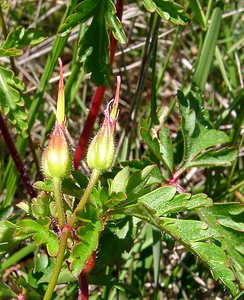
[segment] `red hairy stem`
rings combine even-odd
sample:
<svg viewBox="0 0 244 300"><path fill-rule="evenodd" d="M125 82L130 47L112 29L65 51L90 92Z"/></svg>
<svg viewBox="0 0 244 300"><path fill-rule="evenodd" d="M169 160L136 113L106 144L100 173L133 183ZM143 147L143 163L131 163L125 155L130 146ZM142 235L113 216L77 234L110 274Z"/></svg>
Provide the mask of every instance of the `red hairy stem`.
<svg viewBox="0 0 244 300"><path fill-rule="evenodd" d="M93 268L95 264L96 258L96 251L94 251L82 271L79 277L79 289L78 300L88 300L89 298L88 282L88 278L87 278L89 274Z"/></svg>
<svg viewBox="0 0 244 300"><path fill-rule="evenodd" d="M4 138L6 142L6 144L14 162L17 169L24 185L28 193L32 198L37 197L37 193L33 187L27 174L25 167L21 158L18 153L14 143L10 134L3 118L1 114L0 115L0 129Z"/></svg>
<svg viewBox="0 0 244 300"><path fill-rule="evenodd" d="M78 300L88 300L89 298L88 284L87 275L82 272L81 273L79 276L79 289Z"/></svg>
<svg viewBox="0 0 244 300"><path fill-rule="evenodd" d="M74 167L76 170L79 166L80 162L83 158L89 142L94 126L98 113L99 113L102 102L106 88L106 86L100 86L96 88L96 89L91 102L89 113L86 120L83 130L80 136L79 141L76 147L73 158L74 162ZM110 38L110 64L112 65L114 58L117 41L111 33ZM117 14L116 12L117 17L121 20L122 19L123 9L123 0L117 0L116 3L116 8Z"/></svg>

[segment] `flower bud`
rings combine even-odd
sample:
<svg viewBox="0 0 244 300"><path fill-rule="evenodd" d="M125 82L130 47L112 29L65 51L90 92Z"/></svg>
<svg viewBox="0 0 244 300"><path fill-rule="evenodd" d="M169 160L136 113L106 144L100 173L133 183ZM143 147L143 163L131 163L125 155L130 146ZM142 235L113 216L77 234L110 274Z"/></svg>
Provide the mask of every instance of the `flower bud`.
<svg viewBox="0 0 244 300"><path fill-rule="evenodd" d="M56 123L53 131L50 137L49 143L43 153L42 158L42 164L43 172L47 177L56 178L62 178L69 175L71 171L72 165L72 160L71 155L69 151L69 147L65 135L64 130L60 124Z"/></svg>
<svg viewBox="0 0 244 300"><path fill-rule="evenodd" d="M92 141L88 149L87 156L87 162L89 167L100 171L109 169L113 163L115 151L114 136L115 127L117 119L118 113L119 90L120 88L120 77L117 77L117 87L116 92L115 99L110 101L105 111L105 118L101 128L97 134Z"/></svg>

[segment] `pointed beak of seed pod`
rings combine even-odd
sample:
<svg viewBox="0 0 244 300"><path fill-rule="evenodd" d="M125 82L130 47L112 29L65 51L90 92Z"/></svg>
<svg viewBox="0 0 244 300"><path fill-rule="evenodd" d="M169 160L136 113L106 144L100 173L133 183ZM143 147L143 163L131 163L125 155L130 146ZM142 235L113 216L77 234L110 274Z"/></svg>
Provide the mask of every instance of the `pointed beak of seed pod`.
<svg viewBox="0 0 244 300"><path fill-rule="evenodd" d="M64 126L65 120L65 102L64 91L63 74L63 68L62 61L59 57L58 59L60 67L60 74L59 87L57 103L57 112L56 117L57 123L63 126Z"/></svg>

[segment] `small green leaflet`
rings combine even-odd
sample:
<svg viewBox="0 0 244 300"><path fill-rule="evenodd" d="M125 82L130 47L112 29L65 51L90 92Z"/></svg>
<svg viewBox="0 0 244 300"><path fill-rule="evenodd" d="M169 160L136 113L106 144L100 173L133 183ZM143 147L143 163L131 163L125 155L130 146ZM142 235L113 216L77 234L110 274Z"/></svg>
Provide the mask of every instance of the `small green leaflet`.
<svg viewBox="0 0 244 300"><path fill-rule="evenodd" d="M142 169L131 172L130 166L125 167L120 171L116 175L113 180L111 184L109 193L111 195L115 193L125 193L127 196L127 200L130 201L136 200L139 197L151 191L153 185L157 185L162 182L163 179L160 171L156 165L147 165L145 168L143 164ZM130 163L134 164L133 160L132 162L127 162Z"/></svg>
<svg viewBox="0 0 244 300"><path fill-rule="evenodd" d="M194 161L189 161L184 164L184 168L198 167L202 167L223 166L231 166L232 162L236 159L236 150L233 148L223 148L219 150L213 150L211 149L205 152L204 152L193 160Z"/></svg>
<svg viewBox="0 0 244 300"><path fill-rule="evenodd" d="M116 15L116 9L114 4L112 0L107 0L107 7L105 15L106 20L109 27L111 27L112 31L113 34L116 40L118 40L119 43L124 44L126 43L126 36L123 30L122 25L119 19Z"/></svg>
<svg viewBox="0 0 244 300"><path fill-rule="evenodd" d="M169 129L165 126L163 124L159 124L161 125L155 127L150 130L146 128L141 127L141 135L150 149L153 153L156 158L161 162L170 173L172 173L174 168L174 163L173 148L172 141L170 135Z"/></svg>
<svg viewBox="0 0 244 300"><path fill-rule="evenodd" d="M0 48L0 57L13 57L22 55L22 51L18 49L14 48L4 49L5 48Z"/></svg>
<svg viewBox="0 0 244 300"><path fill-rule="evenodd" d="M184 25L188 24L190 20L189 16L185 13L183 8L179 5L173 1L155 0L143 0L143 3L146 9L151 13L156 11L164 20L168 21L168 20L175 24L180 25Z"/></svg>
<svg viewBox="0 0 244 300"><path fill-rule="evenodd" d="M71 269L74 276L78 276L82 270L88 260L91 256L93 252L97 249L99 240L99 236L100 232L102 229L102 224L101 220L97 220L93 222L87 223L76 230L76 233L80 240L80 241L76 243L72 250L72 253L69 259L71 263Z"/></svg>
<svg viewBox="0 0 244 300"><path fill-rule="evenodd" d="M62 183L62 191L63 193L68 195L73 196L79 199L80 198L82 193L82 189L79 188L72 179L68 178L65 178ZM53 191L53 187L52 183L50 179L45 179L45 181L39 181L35 182L34 187L39 190L47 192L51 192Z"/></svg>
<svg viewBox="0 0 244 300"><path fill-rule="evenodd" d="M130 175L130 171L129 167L126 167L121 170L121 171L117 173L112 182L110 189L110 193L126 192L126 188Z"/></svg>
<svg viewBox="0 0 244 300"><path fill-rule="evenodd" d="M101 0L84 0L76 5L75 10L74 8L75 13L71 15L67 18L62 26L59 31L59 32L62 36L67 34L75 28L79 23L83 23L89 19L93 16L100 1Z"/></svg>
<svg viewBox="0 0 244 300"><path fill-rule="evenodd" d="M180 194L176 195L176 188L173 186L165 185L154 190L146 193L134 200L135 204L124 203L123 207L115 208L114 213L118 213L119 211L123 214L123 210L130 209L134 209L138 208L138 213L142 204L147 207L154 212L155 216L159 217L162 216L166 216L173 213L181 212L186 210L190 210L202 207L213 206L212 199L208 198L206 194L199 194L193 195L189 194Z"/></svg>
<svg viewBox="0 0 244 300"><path fill-rule="evenodd" d="M42 244L46 244L49 255L54 256L57 254L58 249L59 241L56 235L50 230L49 229L50 224L50 220L47 216L43 218L38 220L38 222L35 221L31 219L26 219L22 220L17 223L17 227L15 231L15 236L17 236L25 239L32 236L38 245Z"/></svg>
<svg viewBox="0 0 244 300"><path fill-rule="evenodd" d="M32 28L26 29L22 26L18 26L18 27L11 31L8 35L6 39L0 48L0 57L6 56L11 57L19 56L23 53L21 49L22 49L28 46L32 46L37 44L41 42L45 39L41 34Z"/></svg>
<svg viewBox="0 0 244 300"><path fill-rule="evenodd" d="M26 29L22 26L18 26L18 27L11 31L8 35L6 40L5 41L2 46L3 49L10 49L12 48L17 49L21 49L28 46L32 46L38 44L44 40L45 38L38 32L34 29L32 28Z"/></svg>
<svg viewBox="0 0 244 300"><path fill-rule="evenodd" d="M13 223L7 220L3 221L0 221L0 259L7 253L12 249L13 249L19 245L23 239L23 238L17 236L13 236L14 230L16 229L16 225Z"/></svg>
<svg viewBox="0 0 244 300"><path fill-rule="evenodd" d="M212 206L212 200L204 194L197 194L192 196L191 194L180 194L176 195L176 188L173 186L163 186L139 198L138 201L139 203L143 203L150 207L150 208L155 210L155 215L158 216L166 215L183 211L197 208L207 206Z"/></svg>
<svg viewBox="0 0 244 300"><path fill-rule="evenodd" d="M167 202L174 198L176 192L176 188L172 186L163 186L148 193L138 198L138 202L140 203L141 202L145 204L150 207L150 208L155 210L157 216L159 216L163 213L162 206L164 202Z"/></svg>

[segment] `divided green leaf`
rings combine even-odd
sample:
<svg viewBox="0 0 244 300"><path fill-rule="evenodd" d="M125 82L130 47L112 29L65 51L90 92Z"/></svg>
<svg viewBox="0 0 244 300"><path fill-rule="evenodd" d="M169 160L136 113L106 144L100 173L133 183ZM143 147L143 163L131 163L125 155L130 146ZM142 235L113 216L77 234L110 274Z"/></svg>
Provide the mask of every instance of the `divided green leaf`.
<svg viewBox="0 0 244 300"><path fill-rule="evenodd" d="M228 287L233 295L235 295L237 291L234 281L235 279L234 273L228 264L228 258L224 250L219 245L214 243L214 240L222 238L214 228L210 227L205 223L200 221L186 220L163 218L160 222L162 228L172 235L176 239L181 243L190 251L197 256L208 265L212 273L214 278L222 281L224 285Z"/></svg>
<svg viewBox="0 0 244 300"><path fill-rule="evenodd" d="M232 266L233 272L239 283L240 289L243 288L244 280L243 268L244 264L244 253L243 249L244 241L244 222L243 224L244 216L244 206L238 203L217 204L212 207L199 209L199 213L200 217L213 228L217 231L220 237L219 240L221 243L221 247L225 252L227 256L229 264Z"/></svg>
<svg viewBox="0 0 244 300"><path fill-rule="evenodd" d="M14 125L18 131L23 137L27 137L26 131L28 126L27 123L27 114L23 108L24 104L24 100L21 95L19 91L23 91L25 88L19 79L15 76L13 72L6 69L0 66L0 104L2 112L9 117L10 122Z"/></svg>
<svg viewBox="0 0 244 300"><path fill-rule="evenodd" d="M111 28L114 36L122 44L126 43L126 37L122 27L122 25L119 19L116 15L116 9L114 4L112 0L104 0L102 4L100 0L85 0L75 6L75 13L69 16L65 21L65 22L60 29L59 32L61 35L65 35L69 32L75 27L79 24L85 22L92 17L97 17L102 5L105 5L104 17L105 17L107 25ZM95 36L94 37L96 40Z"/></svg>
<svg viewBox="0 0 244 300"><path fill-rule="evenodd" d="M236 153L235 149L231 148L226 148L218 150L209 147L215 147L221 144L225 144L229 142L229 137L224 132L214 129L208 118L207 112L203 108L203 100L199 92L192 91L186 96L180 91L178 91L178 99L180 111L182 118L182 123L181 127L182 131L184 146L184 153L183 155L181 169L186 169L195 166L203 166L207 167L214 166L229 166L234 159L235 159Z"/></svg>
<svg viewBox="0 0 244 300"><path fill-rule="evenodd" d="M147 206L157 217L174 213L182 212L182 211L194 209L202 207L211 206L213 205L212 200L204 194L197 194L192 196L191 194L180 194L176 195L176 189L174 186L170 186L166 185L153 190L146 193L134 200L135 204L129 205L125 202L124 206L119 208L115 208L114 213L124 213L123 210L128 208L133 209L133 207L139 211L142 204Z"/></svg>
<svg viewBox="0 0 244 300"><path fill-rule="evenodd" d="M50 179L46 179L43 181L36 181L33 186L35 187L33 188L40 190L40 191L51 192L53 191L53 187L52 180Z"/></svg>
<svg viewBox="0 0 244 300"><path fill-rule="evenodd" d="M233 296L238 292L235 283L235 277L237 276L240 282L243 283L243 275L242 271L243 261L243 238L238 234L234 231L244 227L236 222L243 218L241 210L237 216L236 210L230 210L235 208L230 204L227 212L218 206L201 209L201 213L209 224L201 221L191 220L185 220L169 218L159 218L158 214L155 214L155 209L159 208L166 213L179 211L204 206L211 206L212 202L207 196L203 194L195 195L191 197L187 194L178 195L171 201L169 193L165 193L166 202L162 201L162 207L157 201L153 202L151 196L147 199L145 195L140 199L140 203L115 209L112 214L124 214L136 217L150 224L171 235L191 252L199 257L210 269L215 279L219 279L227 287L228 287ZM172 207L166 205L172 201ZM174 205L178 202L178 207ZM220 219L215 217L220 215Z"/></svg>
<svg viewBox="0 0 244 300"><path fill-rule="evenodd" d="M106 266L111 266L117 261L121 258L122 253L125 251L129 252L134 243L134 241L137 231L133 225L132 218L126 216L121 219L117 220L113 220L107 223L105 229L102 233L99 243L99 248L98 255L95 268L99 273L105 274Z"/></svg>
<svg viewBox="0 0 244 300"><path fill-rule="evenodd" d="M92 18L91 24L81 38L80 43L79 56L81 61L84 62L84 69L86 73L91 73L91 80L98 86L108 85L108 78L111 71L109 61L109 29L110 27L114 36L120 43L126 43L126 37L119 19L116 15L116 9L112 0L106 0L102 1L96 0L84 0L75 7L75 13L68 17L60 29L60 34L64 35L71 31L76 26L80 23L83 23Z"/></svg>
<svg viewBox="0 0 244 300"><path fill-rule="evenodd" d="M44 217L48 217L51 215L50 208L50 196L43 192L36 198L32 199L31 208L31 213L34 217L38 219Z"/></svg>
<svg viewBox="0 0 244 300"><path fill-rule="evenodd" d="M104 2L105 1L101 1L98 6L93 18L92 22L86 31L80 42L79 57L84 63L84 69L86 73L91 73L91 79L97 86L108 85L108 77L110 72L109 59L109 38L106 26L106 22L104 18L104 14L106 11L106 6Z"/></svg>

